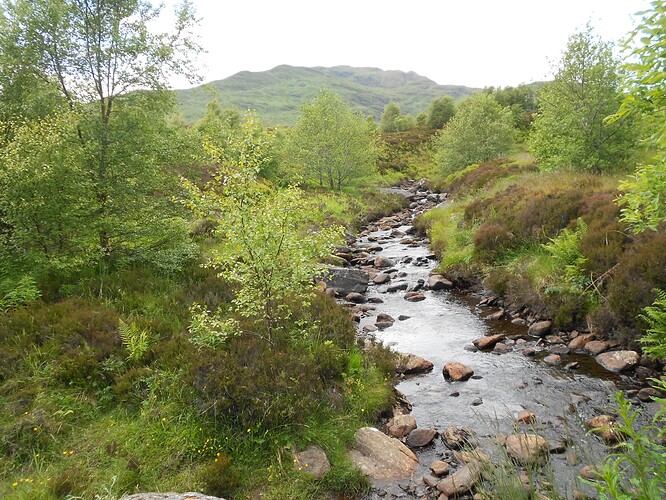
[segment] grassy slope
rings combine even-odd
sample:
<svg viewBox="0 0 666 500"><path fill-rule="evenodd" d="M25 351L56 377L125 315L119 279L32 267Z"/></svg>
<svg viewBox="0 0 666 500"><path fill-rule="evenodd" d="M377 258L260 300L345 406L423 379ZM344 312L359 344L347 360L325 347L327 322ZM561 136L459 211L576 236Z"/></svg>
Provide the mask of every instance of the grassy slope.
<svg viewBox="0 0 666 500"><path fill-rule="evenodd" d="M391 101L397 102L404 113L416 114L426 110L433 98L448 94L458 100L478 90L462 86L440 85L413 72L385 71L375 68L356 68L341 66L330 68L307 68L282 65L265 72L252 72L244 71L225 79L192 89L176 91L180 105L180 110L187 121L193 122L201 117L212 94L205 87L215 90L223 107L256 110L264 122L270 125L290 125L296 122L302 103L315 97L323 86L332 89L359 111L378 120L386 104Z"/></svg>
<svg viewBox="0 0 666 500"><path fill-rule="evenodd" d="M567 172L542 173L538 171L524 152L511 158L471 167L438 183L440 188L453 193L451 202L445 207L431 212L420 219L419 225L430 234L432 246L441 259L441 271L462 283L480 283L507 299L507 303L529 306L535 315L551 318L562 328L592 328L595 332L633 342L645 329L638 317L642 309L655 299L652 289L666 287L666 257L659 250L666 242L665 230L633 235L618 220L619 210L614 201L618 194L617 187L622 175L597 175ZM578 223L579 218L586 224L582 231Z"/></svg>
<svg viewBox="0 0 666 500"><path fill-rule="evenodd" d="M352 495L366 490L368 484L345 456L356 429L372 423L393 399L389 355L381 348L373 354L362 354L354 345L355 329L347 313L322 295L309 308L300 307L293 321L304 320L317 342L286 340L270 351L253 337L241 337L220 351L196 350L187 340L188 306L194 301L220 305L232 299L229 287L195 263L180 275L166 276L141 266L100 276L81 277L55 300L46 300L0 315L0 350L4 355L0 370L0 499L54 499L71 495L84 498L114 498L137 491L202 491L222 497L249 498L260 489L263 498L321 498L335 492ZM310 197L322 222L336 221L356 228L367 217L377 217L400 206L404 200L396 195L310 192ZM325 449L334 468L322 481L314 481L293 468L291 452L315 442ZM118 333L119 317L150 332L150 350L139 359L131 361ZM217 399L227 405L236 398L240 403L236 410L222 409L213 416L201 383L231 395ZM287 325L295 331L303 326Z"/></svg>

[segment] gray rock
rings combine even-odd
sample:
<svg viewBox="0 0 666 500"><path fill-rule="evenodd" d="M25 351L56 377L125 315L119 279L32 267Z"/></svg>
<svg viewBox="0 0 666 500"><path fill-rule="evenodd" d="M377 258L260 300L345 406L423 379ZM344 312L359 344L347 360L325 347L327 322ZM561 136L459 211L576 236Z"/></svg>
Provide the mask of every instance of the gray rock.
<svg viewBox="0 0 666 500"><path fill-rule="evenodd" d="M353 269L337 267L332 267L325 272L323 280L328 288L332 289L341 296L345 296L352 292L363 293L367 290L369 279L368 273L364 271Z"/></svg>
<svg viewBox="0 0 666 500"><path fill-rule="evenodd" d="M399 283L391 285L386 288L387 293L393 293L399 291L406 290L409 286L407 282L401 282L403 283Z"/></svg>
<svg viewBox="0 0 666 500"><path fill-rule="evenodd" d="M437 434L437 430L430 428L417 428L412 431L407 435L406 444L411 448L418 448L423 447L429 445L433 441Z"/></svg>
<svg viewBox="0 0 666 500"><path fill-rule="evenodd" d="M367 302L367 298L364 294L356 292L351 292L344 297L346 301L358 304L362 304Z"/></svg>
<svg viewBox="0 0 666 500"><path fill-rule="evenodd" d="M367 427L357 430L355 437L355 445L349 452L349 458L363 473L373 480L397 480L411 477L419 463L417 457L410 449L397 439L389 437L374 428Z"/></svg>
<svg viewBox="0 0 666 500"><path fill-rule="evenodd" d="M445 430L441 435L442 440L447 447L453 450L459 450L465 447L475 447L474 433L469 428L460 428L453 426L449 426Z"/></svg>
<svg viewBox="0 0 666 500"><path fill-rule="evenodd" d="M654 399L651 398L661 398L665 396L665 394L657 389L653 387L646 387L639 390L637 394L638 399L644 402L650 402Z"/></svg>
<svg viewBox="0 0 666 500"><path fill-rule="evenodd" d="M497 321L503 319L505 314L505 310L504 309L500 309L500 310L494 313L488 315L485 319L492 321Z"/></svg>
<svg viewBox="0 0 666 500"><path fill-rule="evenodd" d="M623 350L619 351L606 352L595 356L596 361L607 370L612 372L617 373L633 368L640 362L640 356L636 351Z"/></svg>
<svg viewBox="0 0 666 500"><path fill-rule="evenodd" d="M444 277L444 276L437 274L429 276L427 281L427 285L430 290L440 290L449 289L453 288L453 283Z"/></svg>
<svg viewBox="0 0 666 500"><path fill-rule="evenodd" d="M383 273L379 273L373 278L372 282L379 285L384 284L389 282L391 278L389 274Z"/></svg>
<svg viewBox="0 0 666 500"><path fill-rule="evenodd" d="M377 321L375 324L376 327L380 330L384 330L393 326L393 322L383 321Z"/></svg>
<svg viewBox="0 0 666 500"><path fill-rule="evenodd" d="M447 474L449 470L450 466L447 462L440 460L435 460L430 464L430 468L434 475L439 476L443 476Z"/></svg>
<svg viewBox="0 0 666 500"><path fill-rule="evenodd" d="M565 355L569 354L570 353L570 349L568 346L564 345L553 345L549 346L548 351L550 354Z"/></svg>
<svg viewBox="0 0 666 500"><path fill-rule="evenodd" d="M404 321L411 318L410 316L403 315L399 315L398 318L399 321Z"/></svg>
<svg viewBox="0 0 666 500"><path fill-rule="evenodd" d="M314 478L319 479L327 474L331 467L330 463L324 451L316 445L310 445L303 451L295 454L294 461L294 466L298 471L303 472Z"/></svg>

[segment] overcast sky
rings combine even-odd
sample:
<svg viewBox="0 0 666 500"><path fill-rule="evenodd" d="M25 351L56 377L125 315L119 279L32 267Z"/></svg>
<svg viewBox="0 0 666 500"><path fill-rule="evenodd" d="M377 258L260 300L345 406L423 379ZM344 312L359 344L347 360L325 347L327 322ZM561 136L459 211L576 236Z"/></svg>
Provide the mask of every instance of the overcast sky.
<svg viewBox="0 0 666 500"><path fill-rule="evenodd" d="M417 72L441 84L460 84L474 87L515 85L551 78L553 64L557 62L570 34L590 23L605 40L618 40L634 27L639 18L633 14L648 7L648 0L399 0L275 1L267 0L192 0L201 21L198 31L201 36L200 42L207 52L201 56L201 73L204 82L222 79L243 70L264 71L281 64L300 66L366 66ZM170 11L176 0L165 0L165 11ZM182 81L174 81L173 85L182 88L190 85Z"/></svg>

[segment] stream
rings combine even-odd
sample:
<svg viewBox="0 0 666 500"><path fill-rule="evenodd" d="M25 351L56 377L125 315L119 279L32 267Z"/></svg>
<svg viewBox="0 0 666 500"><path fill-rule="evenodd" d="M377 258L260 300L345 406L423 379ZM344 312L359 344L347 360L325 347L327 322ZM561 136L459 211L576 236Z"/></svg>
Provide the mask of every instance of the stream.
<svg viewBox="0 0 666 500"><path fill-rule="evenodd" d="M610 449L597 437L587 434L584 422L590 417L612 411L612 395L627 378L604 370L589 355L568 353L560 366L552 366L541 361L548 352L546 342L527 336L527 327L513 324L509 321L484 319L498 309L478 305L482 297L448 290L421 290L425 298L416 302L405 301L405 292L420 288L438 264L427 246L427 240L410 235L412 217L436 204L419 202L401 218L389 218L371 225L354 244L356 249L367 249L368 259L360 268L369 272L371 277L379 271L370 265L379 256L389 258L393 265L386 271L392 278L387 284L375 285L371 280L366 295L374 303L360 310L359 329L395 351L421 356L434 364L433 370L428 373L403 377L397 388L412 405L411 413L420 428L434 428L440 433L449 426L470 428L478 436L479 448L495 461L507 460L495 436L523 432L539 434L548 440L550 453L548 462L538 479L553 484L558 496L571 499L577 491L594 497L594 490L576 480L582 466L601 462ZM368 498L437 498L439 493L423 484L422 477L429 473L429 465L435 460L453 460L452 453L437 437L433 443L415 451L421 465L411 480L375 485ZM506 353L473 351L472 340L492 334L506 334ZM449 361L459 362L473 369L475 376L464 382L449 382L442 376L442 366ZM377 313L385 313L396 319L392 326L374 331ZM528 410L537 417L532 424L518 424L516 417L521 410ZM536 356L525 356L521 350L526 347L536 350ZM389 286L407 285L407 290L389 291ZM577 369L564 369L569 362L578 362Z"/></svg>

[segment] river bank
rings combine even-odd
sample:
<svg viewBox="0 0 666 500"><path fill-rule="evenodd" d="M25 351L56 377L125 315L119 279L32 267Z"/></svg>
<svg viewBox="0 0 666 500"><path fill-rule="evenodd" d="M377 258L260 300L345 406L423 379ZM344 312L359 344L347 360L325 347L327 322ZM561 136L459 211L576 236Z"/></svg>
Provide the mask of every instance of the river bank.
<svg viewBox="0 0 666 500"><path fill-rule="evenodd" d="M416 235L412 224L414 217L444 201L442 196L428 191L417 183L405 187L412 201L409 209L371 224L348 250L339 254L362 272L368 273L370 284L366 293L350 292L345 295L359 324L359 331L365 338L378 340L399 352L412 353L434 364L432 371L419 375L406 375L397 387L412 405L411 416L420 430L431 438L426 442L410 440L409 432L400 438L415 451L420 464L414 473L398 481L376 482L370 498L437 498L441 493L464 494L476 487L479 492L492 486L475 474L469 474L470 469L504 470L518 479L520 489L567 498L594 493L578 479L582 467L598 464L609 451L608 442L589 433L591 419L609 414L613 418L612 394L619 387L627 388L639 382L620 370L610 371L584 351L587 342L596 342L585 332L555 332L545 318L516 316L506 321L507 309L498 307L499 298L457 293L445 278L431 276L437 264L425 238ZM474 372L465 381L446 381L441 368L450 361L460 363ZM478 452L464 457L447 436L461 434L475 437L464 440L466 450L473 444ZM528 459L515 459L510 442L520 441L519 449L529 449L536 454ZM455 491L449 488L456 474L470 480ZM395 420L387 423L385 430L394 436L405 431L395 431ZM506 470L507 456L520 465L513 471ZM447 475L432 464L446 463ZM657 403L636 402L649 408ZM618 348L607 344L606 349Z"/></svg>

